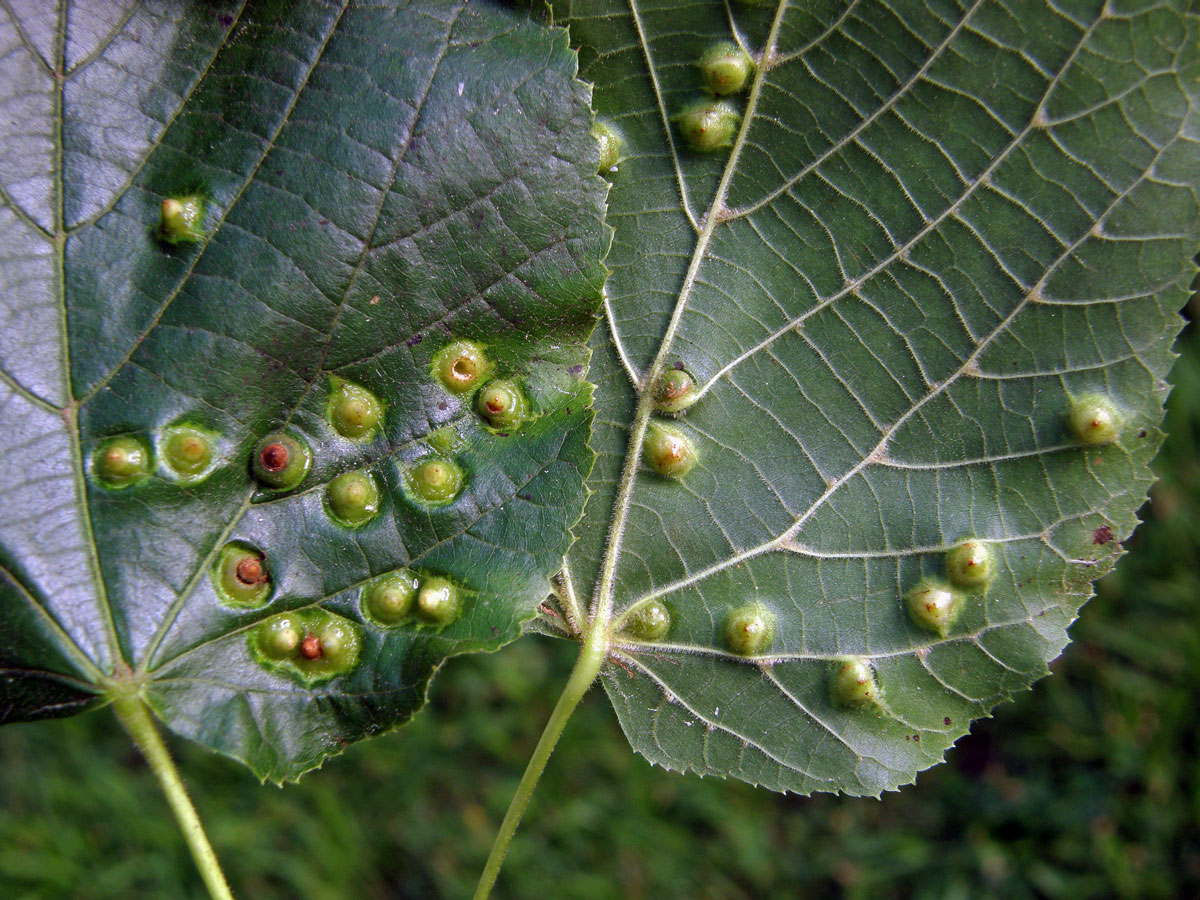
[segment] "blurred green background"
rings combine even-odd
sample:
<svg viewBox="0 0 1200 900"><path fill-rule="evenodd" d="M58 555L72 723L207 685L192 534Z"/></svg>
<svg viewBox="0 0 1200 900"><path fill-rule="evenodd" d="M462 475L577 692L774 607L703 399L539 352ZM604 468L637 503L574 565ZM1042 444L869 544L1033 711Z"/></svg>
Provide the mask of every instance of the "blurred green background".
<svg viewBox="0 0 1200 900"><path fill-rule="evenodd" d="M1181 340L1159 482L1126 558L1085 609L1055 675L975 727L942 765L884 800L781 796L734 783L663 772L630 752L600 691L589 697L570 723L506 863L495 897L542 900L806 898L1200 898L1200 459L1200 337L1192 326ZM431 706L400 732L354 747L300 783L282 790L262 786L240 766L175 740L173 746L238 897L247 900L389 900L469 897L502 813L572 662L572 647L532 636L494 655L452 661L435 683ZM0 896L8 900L180 900L207 897L155 782L106 709L70 719L0 729Z"/></svg>

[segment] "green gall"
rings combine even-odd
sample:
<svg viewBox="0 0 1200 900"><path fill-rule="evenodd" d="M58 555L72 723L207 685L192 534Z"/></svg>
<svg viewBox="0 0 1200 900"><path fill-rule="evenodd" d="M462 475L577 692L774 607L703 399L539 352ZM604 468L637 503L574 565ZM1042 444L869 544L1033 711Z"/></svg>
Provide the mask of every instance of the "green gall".
<svg viewBox="0 0 1200 900"><path fill-rule="evenodd" d="M304 625L295 614L284 613L265 620L257 626L255 639L262 654L272 659L279 660L293 657L298 651L304 631Z"/></svg>
<svg viewBox="0 0 1200 900"><path fill-rule="evenodd" d="M240 542L234 542L224 546L218 554L209 573L216 593L223 602L234 607L256 608L265 604L271 592L272 583L264 554L255 548Z"/></svg>
<svg viewBox="0 0 1200 900"><path fill-rule="evenodd" d="M620 634L642 641L656 641L665 636L670 628L671 622L670 613L662 602L656 599L649 599L632 608L624 617Z"/></svg>
<svg viewBox="0 0 1200 900"><path fill-rule="evenodd" d="M752 656L758 654L769 646L773 639L774 617L769 611L756 604L751 604L731 611L725 623L725 634L726 644L732 652L742 656Z"/></svg>
<svg viewBox="0 0 1200 900"><path fill-rule="evenodd" d="M682 368L672 368L661 373L654 382L652 399L656 411L668 414L674 414L684 411L694 404L698 398L698 392L695 380L691 374Z"/></svg>
<svg viewBox="0 0 1200 900"><path fill-rule="evenodd" d="M276 490L287 490L295 487L303 480L311 465L311 452L304 442L289 434L276 433L268 436L256 448L252 464L253 476L265 487Z"/></svg>
<svg viewBox="0 0 1200 900"><path fill-rule="evenodd" d="M326 488L325 497L325 505L330 515L341 524L350 527L356 527L372 520L377 516L380 506L380 493L376 482L371 474L362 469L341 474L333 479Z"/></svg>
<svg viewBox="0 0 1200 900"><path fill-rule="evenodd" d="M689 472L695 463L696 454L689 438L679 429L671 425L659 422L651 422L648 427L643 450L643 458L649 468L661 475L673 478L681 478Z"/></svg>
<svg viewBox="0 0 1200 900"><path fill-rule="evenodd" d="M599 159L598 174L606 174L615 168L622 158L623 140L619 134L607 123L597 120L592 127L591 133L597 142L599 149Z"/></svg>
<svg viewBox="0 0 1200 900"><path fill-rule="evenodd" d="M288 676L310 687L322 683L349 671L357 665L362 643L361 627L350 620L319 608L313 608L291 613L284 613L265 620L249 633L251 652L263 667Z"/></svg>
<svg viewBox="0 0 1200 900"><path fill-rule="evenodd" d="M327 406L327 413L329 420L336 431L344 437L355 440L369 438L381 420L383 409L381 402L373 393L362 387L333 376L331 380L332 388Z"/></svg>
<svg viewBox="0 0 1200 900"><path fill-rule="evenodd" d="M488 423L493 428L500 430L510 430L520 425L527 416L527 403L523 391L515 382L507 380L496 380L481 388L476 401L476 410Z"/></svg>
<svg viewBox="0 0 1200 900"><path fill-rule="evenodd" d="M462 604L459 589L445 578L435 576L424 579L421 583L418 591L416 609L417 615L423 622L438 626L449 625L460 617Z"/></svg>
<svg viewBox="0 0 1200 900"><path fill-rule="evenodd" d="M735 93L744 89L754 74L755 66L750 57L735 42L723 41L710 46L701 57L698 63L706 85L714 94L721 95Z"/></svg>
<svg viewBox="0 0 1200 900"><path fill-rule="evenodd" d="M851 708L861 708L878 703L880 699L880 692L873 669L867 660L856 657L848 657L835 661L833 670L830 677L830 695L833 702L840 706Z"/></svg>
<svg viewBox="0 0 1200 900"><path fill-rule="evenodd" d="M464 441L454 426L446 425L427 434L426 443L438 454L445 457L450 456L462 447Z"/></svg>
<svg viewBox="0 0 1200 900"><path fill-rule="evenodd" d="M995 563L993 551L987 543L976 539L967 539L958 543L946 552L944 560L944 568L947 579L955 586L968 590L986 588L995 576Z"/></svg>
<svg viewBox="0 0 1200 900"><path fill-rule="evenodd" d="M200 480L209 470L213 460L214 451L218 438L216 434L200 427L191 425L177 425L164 430L160 443L160 456L166 468L177 480L187 483L193 483Z"/></svg>
<svg viewBox="0 0 1200 900"><path fill-rule="evenodd" d="M417 577L411 571L400 569L375 578L365 586L361 595L361 604L364 615L382 626L390 626L399 623L413 612L419 585Z"/></svg>
<svg viewBox="0 0 1200 900"><path fill-rule="evenodd" d="M689 104L675 119L679 131L686 144L694 151L704 153L713 152L731 146L741 120L741 113L727 101L704 99Z"/></svg>
<svg viewBox="0 0 1200 900"><path fill-rule="evenodd" d="M159 239L172 245L188 242L195 242L204 238L205 199L197 194L174 198L167 198L162 201L160 222L158 230Z"/></svg>
<svg viewBox="0 0 1200 900"><path fill-rule="evenodd" d="M490 362L479 345L469 341L455 341L438 351L433 358L433 373L437 380L448 390L454 393L463 393L473 389L487 379L492 367Z"/></svg>
<svg viewBox="0 0 1200 900"><path fill-rule="evenodd" d="M905 606L910 617L917 626L944 636L960 615L963 604L963 595L945 582L938 579L925 578L904 595Z"/></svg>
<svg viewBox="0 0 1200 900"><path fill-rule="evenodd" d="M131 436L121 436L108 439L101 444L93 456L93 472L104 486L113 489L125 488L141 480L149 474L151 466L151 455L148 446L139 439Z"/></svg>
<svg viewBox="0 0 1200 900"><path fill-rule="evenodd" d="M1075 440L1086 446L1098 446L1115 442L1120 435L1123 422L1122 417L1114 404L1107 398L1101 395L1089 394L1080 397L1072 401L1068 417L1068 427Z"/></svg>
<svg viewBox="0 0 1200 900"><path fill-rule="evenodd" d="M447 503L457 497L463 485L463 474L458 465L447 459L439 457L430 457L417 462L405 473L404 482L407 489L412 498L422 504L436 504Z"/></svg>

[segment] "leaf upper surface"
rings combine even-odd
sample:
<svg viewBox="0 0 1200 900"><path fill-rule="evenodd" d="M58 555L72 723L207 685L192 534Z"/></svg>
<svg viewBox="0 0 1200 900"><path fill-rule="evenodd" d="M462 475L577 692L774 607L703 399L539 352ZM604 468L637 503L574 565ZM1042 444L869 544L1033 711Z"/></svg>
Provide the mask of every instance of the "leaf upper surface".
<svg viewBox="0 0 1200 900"><path fill-rule="evenodd" d="M654 641L619 632L603 681L632 745L653 761L674 769L736 777L782 790L876 794L912 780L996 703L1040 677L1067 642L1067 628L1132 531L1150 481L1169 367L1200 233L1200 58L1197 23L1186 2L945 3L863 0L767 4L574 0L555 5L595 89L596 114L624 136L623 159L611 176L609 220L615 230L603 325L593 337L597 408L593 489L567 571L569 593L617 616L653 597L669 610L671 629ZM696 62L711 43L735 39L759 64L750 90L732 98L744 118L730 150L698 155L681 138L676 116L704 93ZM961 616L944 637L915 625L901 597L923 577L940 576L945 551L966 536L988 540L999 565L989 589L968 593ZM692 439L698 463L680 480L657 477L635 458L652 417L644 388L658 372L684 365L700 386L700 399L675 423ZM1082 448L1067 431L1072 397L1106 394L1124 416L1121 437L1109 446ZM832 666L844 656L867 660L878 682L880 702L850 709L830 696ZM775 620L769 646L750 659L730 652L724 633L731 611L755 603Z"/></svg>
<svg viewBox="0 0 1200 900"><path fill-rule="evenodd" d="M484 2L408 4L12 3L0 10L0 94L12 121L0 149L1 310L0 347L0 493L5 512L0 523L0 720L62 714L97 702L114 680L141 679L150 704L172 729L248 763L265 778L293 777L358 738L394 726L418 709L433 671L448 655L496 647L518 635L562 559L590 469L591 388L583 379L607 240L586 89L564 35ZM248 633L267 615L316 607L352 620L363 635L358 665L316 687L263 667L249 648ZM510 434L486 428L467 394L452 394L434 379L431 360L453 338L477 341L497 374L521 381L533 415ZM358 596L364 581L401 567L452 579L465 596L461 619L441 629L407 622L383 629L363 617ZM219 549L237 540L262 551L273 583L267 606L239 610L217 599L209 573ZM249 461L263 437L281 429L304 438L312 449L312 470L294 491L257 490ZM338 473L367 468L383 490L379 517L353 531L326 513L323 489ZM364 441L343 438L326 416L335 376L371 390L384 406L382 426ZM122 434L142 440L155 458L150 476L121 490L100 485L92 458L103 441ZM214 434L212 470L195 483L173 477L162 458L165 428L183 423ZM425 507L405 493L405 472L419 457L452 456L466 484L450 503ZM199 193L207 210L200 240L171 246L155 237L162 200Z"/></svg>

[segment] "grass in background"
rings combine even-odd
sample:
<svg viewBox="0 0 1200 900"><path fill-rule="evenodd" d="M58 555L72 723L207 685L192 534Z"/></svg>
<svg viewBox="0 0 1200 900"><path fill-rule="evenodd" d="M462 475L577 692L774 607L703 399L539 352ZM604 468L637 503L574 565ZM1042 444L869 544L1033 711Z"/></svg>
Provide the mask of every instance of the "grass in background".
<svg viewBox="0 0 1200 900"><path fill-rule="evenodd" d="M1158 483L1128 557L1085 609L1055 675L975 727L942 765L884 801L780 796L736 783L665 773L630 752L603 697L591 696L572 720L517 838L495 896L521 900L735 900L776 897L921 900L1138 898L1170 900L1200 896L1200 465L1200 339L1191 329L1181 344ZM435 682L431 706L400 732L359 745L284 791L259 785L242 767L177 740L172 744L238 896L250 900L454 900L469 897L500 818L573 659L571 646L530 637L497 654L452 661ZM107 709L68 720L0 728L0 896L13 900L202 900L207 897L154 781Z"/></svg>

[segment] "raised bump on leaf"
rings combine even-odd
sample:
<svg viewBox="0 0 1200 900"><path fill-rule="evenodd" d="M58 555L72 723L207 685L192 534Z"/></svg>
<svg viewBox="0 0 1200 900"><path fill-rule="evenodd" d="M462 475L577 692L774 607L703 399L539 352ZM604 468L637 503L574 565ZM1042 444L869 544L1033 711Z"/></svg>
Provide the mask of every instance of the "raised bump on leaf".
<svg viewBox="0 0 1200 900"><path fill-rule="evenodd" d="M365 616L383 626L391 626L399 623L413 612L419 585L417 576L409 570L401 569L376 577L364 587L361 597L362 610Z"/></svg>
<svg viewBox="0 0 1200 900"><path fill-rule="evenodd" d="M690 103L674 119L684 140L692 151L704 153L713 152L731 146L739 126L742 114L728 101L705 98Z"/></svg>
<svg viewBox="0 0 1200 900"><path fill-rule="evenodd" d="M774 615L759 604L750 604L731 611L725 622L724 632L726 644L732 652L742 656L754 656L766 649L772 643L774 628Z"/></svg>
<svg viewBox="0 0 1200 900"><path fill-rule="evenodd" d="M166 198L162 201L158 234L161 241L173 245L200 241L204 236L205 200L198 193L178 197Z"/></svg>
<svg viewBox="0 0 1200 900"><path fill-rule="evenodd" d="M271 577L264 554L252 546L239 542L231 542L223 547L215 559L210 574L217 595L226 604L237 607L259 607L267 603L272 587Z"/></svg>
<svg viewBox="0 0 1200 900"><path fill-rule="evenodd" d="M960 615L964 600L963 595L941 579L924 578L904 595L905 606L911 619L920 627L944 636Z"/></svg>
<svg viewBox="0 0 1200 900"><path fill-rule="evenodd" d="M694 404L698 398L698 390L694 377L684 368L671 368L662 372L656 379L653 386L653 402L656 411L668 414L680 413Z"/></svg>
<svg viewBox="0 0 1200 900"><path fill-rule="evenodd" d="M325 497L325 505L331 517L341 524L350 527L357 527L375 518L380 508L380 493L375 478L366 470L354 470L335 477L326 488Z"/></svg>
<svg viewBox="0 0 1200 900"><path fill-rule="evenodd" d="M419 503L426 504L441 504L450 502L457 497L462 488L464 479L462 471L458 465L451 460L440 457L428 457L412 465L404 474L404 483L411 497Z"/></svg>
<svg viewBox="0 0 1200 900"><path fill-rule="evenodd" d="M93 473L106 488L119 489L128 487L148 476L151 466L151 454L148 446L141 439L130 436L118 436L104 441L95 452L93 458Z"/></svg>
<svg viewBox="0 0 1200 900"><path fill-rule="evenodd" d="M880 691L873 668L867 660L859 657L847 657L836 661L830 676L830 696L834 703L840 706L851 708L860 708L879 703Z"/></svg>
<svg viewBox="0 0 1200 900"><path fill-rule="evenodd" d="M591 131L599 146L599 158L598 174L606 174L610 172L621 161L624 141L621 136L612 126L598 119L594 124Z"/></svg>
<svg viewBox="0 0 1200 900"><path fill-rule="evenodd" d="M462 600L459 589L447 579L439 576L433 576L421 580L417 595L416 614L423 622L438 626L445 626L458 619L462 610Z"/></svg>
<svg viewBox="0 0 1200 900"><path fill-rule="evenodd" d="M995 562L993 550L986 542L974 538L961 541L947 551L944 560L944 568L947 579L955 586L970 590L986 588L995 575Z"/></svg>
<svg viewBox="0 0 1200 900"><path fill-rule="evenodd" d="M510 430L520 425L527 415L527 404L524 393L516 382L509 380L497 380L485 385L480 391L476 400L476 410L493 428L501 430Z"/></svg>
<svg viewBox="0 0 1200 900"><path fill-rule="evenodd" d="M1098 394L1087 394L1073 400L1068 415L1068 426L1072 435L1078 442L1087 446L1098 446L1115 442L1120 435L1123 418L1117 408L1108 398Z"/></svg>
<svg viewBox="0 0 1200 900"><path fill-rule="evenodd" d="M310 687L322 683L347 672L357 665L362 641L360 626L343 617L319 608L314 608L291 613L284 613L266 620L249 633L250 647L259 664L270 670L284 674Z"/></svg>
<svg viewBox="0 0 1200 900"><path fill-rule="evenodd" d="M254 453L252 464L253 475L261 484L270 489L283 490L294 488L303 480L311 465L311 452L305 442L289 434L278 433L267 436L257 447Z"/></svg>
<svg viewBox="0 0 1200 900"><path fill-rule="evenodd" d="M721 95L735 93L744 89L753 76L755 68L753 61L738 45L730 41L721 41L710 46L701 56L698 63L706 85L714 94Z"/></svg>
<svg viewBox="0 0 1200 900"><path fill-rule="evenodd" d="M647 599L631 609L624 617L620 634L642 641L656 641L665 636L670 629L671 621L670 613L664 604L656 599Z"/></svg>
<svg viewBox="0 0 1200 900"><path fill-rule="evenodd" d="M383 411L382 403L375 394L363 387L331 375L331 390L327 408L327 415L334 429L343 436L355 440L369 438L380 421Z"/></svg>
<svg viewBox="0 0 1200 900"><path fill-rule="evenodd" d="M433 372L438 381L448 390L454 393L463 393L473 389L485 381L490 373L492 366L482 348L473 342L464 340L458 340L451 343L437 352L433 358Z"/></svg>
<svg viewBox="0 0 1200 900"><path fill-rule="evenodd" d="M177 480L187 483L199 482L210 469L218 437L215 433L194 425L182 424L165 428L160 441L160 456L166 468Z"/></svg>
<svg viewBox="0 0 1200 900"><path fill-rule="evenodd" d="M678 428L667 423L652 421L648 426L643 451L643 458L649 468L661 475L674 478L681 478L692 468L696 460L696 454L690 439Z"/></svg>
<svg viewBox="0 0 1200 900"><path fill-rule="evenodd" d="M257 626L256 645L263 655L275 661L292 657L297 653L302 637L303 625L295 614L283 613L265 620Z"/></svg>

